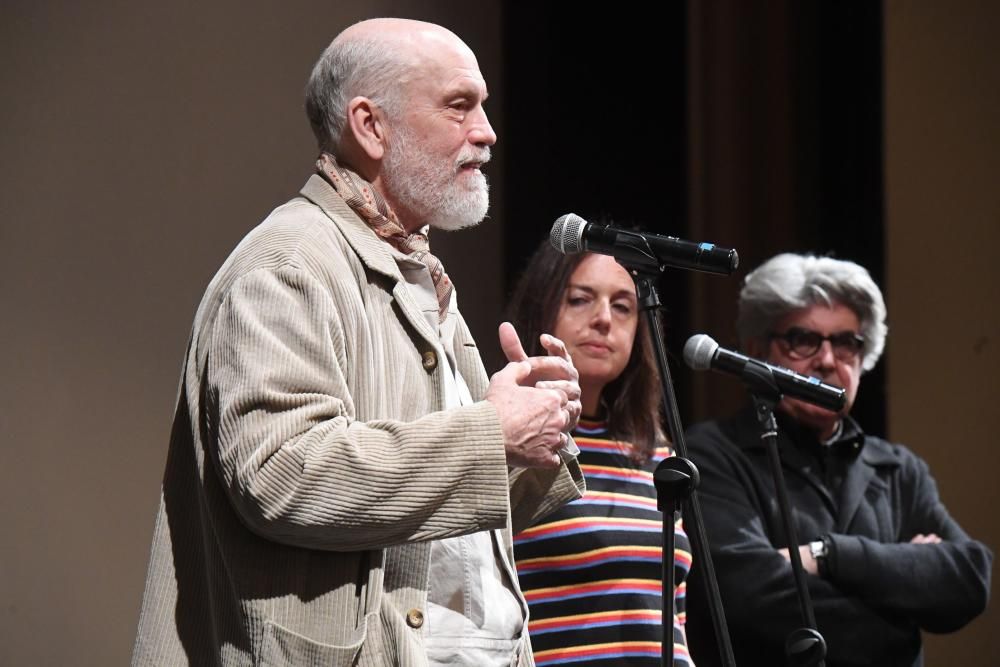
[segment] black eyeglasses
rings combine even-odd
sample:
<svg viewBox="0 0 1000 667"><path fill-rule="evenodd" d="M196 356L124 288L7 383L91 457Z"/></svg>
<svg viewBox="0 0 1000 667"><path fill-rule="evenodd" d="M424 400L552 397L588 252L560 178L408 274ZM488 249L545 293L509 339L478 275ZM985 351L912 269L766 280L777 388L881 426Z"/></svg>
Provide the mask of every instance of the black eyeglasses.
<svg viewBox="0 0 1000 667"><path fill-rule="evenodd" d="M865 343L864 338L854 332L848 331L839 332L825 336L818 332L797 327L793 327L782 333L770 332L767 337L772 340L777 339L783 341L788 347L790 356L801 359L807 358L816 354L824 341L830 341L834 356L841 361L853 361L863 352Z"/></svg>

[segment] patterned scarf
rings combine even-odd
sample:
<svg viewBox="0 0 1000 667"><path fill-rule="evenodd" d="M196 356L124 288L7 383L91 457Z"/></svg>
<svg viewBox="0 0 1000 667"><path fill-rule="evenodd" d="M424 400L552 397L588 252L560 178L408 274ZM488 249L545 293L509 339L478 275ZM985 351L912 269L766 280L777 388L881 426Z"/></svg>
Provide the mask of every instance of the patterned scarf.
<svg viewBox="0 0 1000 667"><path fill-rule="evenodd" d="M427 234L422 232L407 234L397 217L383 197L366 181L358 174L337 163L333 155L323 152L317 160L317 171L327 179L338 193L357 214L362 217L378 236L391 244L401 252L425 264L429 270L435 289L439 306L439 323L444 322L454 288L440 260L430 252Z"/></svg>

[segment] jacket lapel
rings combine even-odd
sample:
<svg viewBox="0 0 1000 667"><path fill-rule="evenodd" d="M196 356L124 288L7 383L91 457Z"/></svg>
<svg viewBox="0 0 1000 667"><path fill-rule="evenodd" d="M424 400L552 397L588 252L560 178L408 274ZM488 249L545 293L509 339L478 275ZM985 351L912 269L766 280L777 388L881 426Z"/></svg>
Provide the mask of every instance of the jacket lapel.
<svg viewBox="0 0 1000 667"><path fill-rule="evenodd" d="M438 333L433 331L409 292L387 243L380 239L369 227L320 175L313 173L301 191L301 195L321 208L341 231L349 244L366 267L383 275L393 281L392 294L408 324L422 336L431 347L438 345Z"/></svg>
<svg viewBox="0 0 1000 667"><path fill-rule="evenodd" d="M876 479L878 468L889 466L898 466L898 461L889 448L883 443L874 439L865 439L865 443L857 461L849 467L842 489L841 506L842 510L837 522L837 532L846 532L858 510L865 493L869 486L880 480Z"/></svg>

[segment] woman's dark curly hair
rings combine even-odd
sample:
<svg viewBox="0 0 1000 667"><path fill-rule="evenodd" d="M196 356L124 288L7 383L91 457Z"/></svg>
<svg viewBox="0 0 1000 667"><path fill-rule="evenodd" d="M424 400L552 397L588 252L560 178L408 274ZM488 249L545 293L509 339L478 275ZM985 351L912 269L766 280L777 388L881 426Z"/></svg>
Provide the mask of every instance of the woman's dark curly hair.
<svg viewBox="0 0 1000 667"><path fill-rule="evenodd" d="M640 320L628 363L620 375L603 388L600 400L605 411L611 437L634 445L632 458L639 464L649 460L655 448L665 443L661 418L661 384L647 327ZM553 332L571 274L589 254L564 255L555 250L547 240L535 252L522 274L508 303L506 316L514 325L529 356L546 355L539 341L540 334Z"/></svg>

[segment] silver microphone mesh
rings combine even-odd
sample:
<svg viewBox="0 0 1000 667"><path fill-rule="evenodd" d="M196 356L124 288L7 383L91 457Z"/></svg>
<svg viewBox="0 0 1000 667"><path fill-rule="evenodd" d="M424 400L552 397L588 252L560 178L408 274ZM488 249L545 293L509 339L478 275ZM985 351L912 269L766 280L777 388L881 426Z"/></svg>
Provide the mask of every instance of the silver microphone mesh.
<svg viewBox="0 0 1000 667"><path fill-rule="evenodd" d="M584 250L582 242L583 227L588 223L582 218L572 212L559 217L552 226L550 233L550 243L558 252L568 255L580 253Z"/></svg>
<svg viewBox="0 0 1000 667"><path fill-rule="evenodd" d="M719 348L719 344L709 336L704 334L697 334L690 337L684 346L683 355L685 361L689 367L695 370L709 370L711 367L711 363L716 353Z"/></svg>

